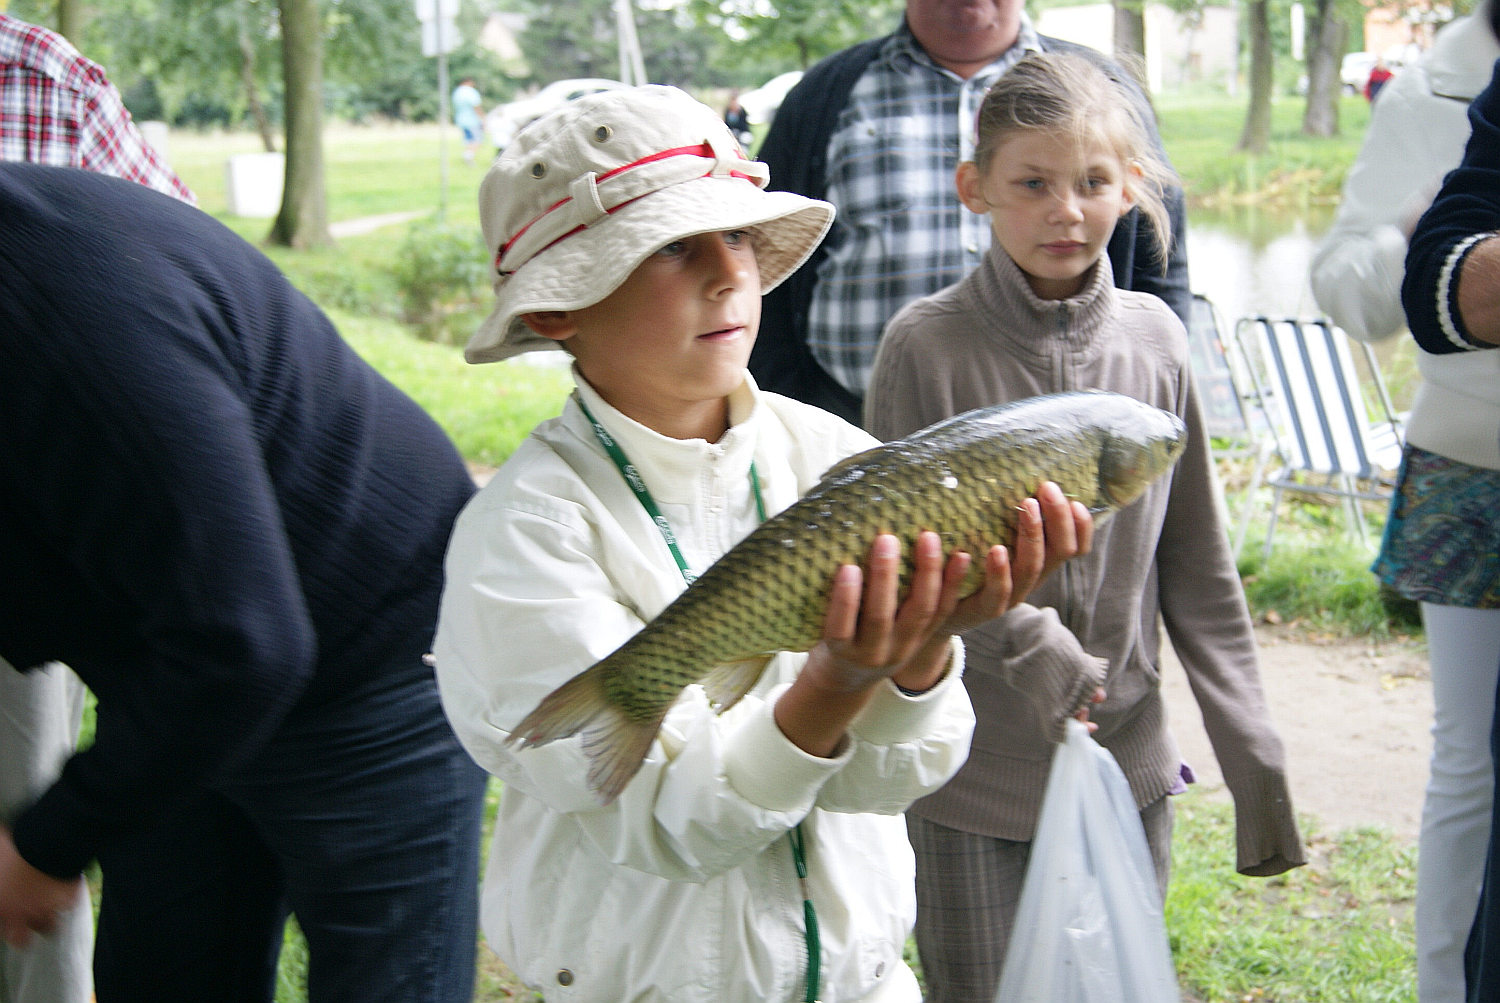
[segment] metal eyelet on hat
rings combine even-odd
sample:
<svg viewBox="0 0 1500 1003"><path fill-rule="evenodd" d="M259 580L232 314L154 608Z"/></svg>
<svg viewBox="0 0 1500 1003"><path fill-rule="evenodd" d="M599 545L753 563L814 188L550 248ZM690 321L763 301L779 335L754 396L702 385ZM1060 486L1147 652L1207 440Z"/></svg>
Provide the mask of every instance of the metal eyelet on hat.
<svg viewBox="0 0 1500 1003"><path fill-rule="evenodd" d="M540 179L544 177L548 171L545 162L535 162L530 169L530 173L533 178Z"/></svg>
<svg viewBox="0 0 1500 1003"><path fill-rule="evenodd" d="M598 125L593 132L593 138L596 143L603 143L612 138L612 128L607 125Z"/></svg>

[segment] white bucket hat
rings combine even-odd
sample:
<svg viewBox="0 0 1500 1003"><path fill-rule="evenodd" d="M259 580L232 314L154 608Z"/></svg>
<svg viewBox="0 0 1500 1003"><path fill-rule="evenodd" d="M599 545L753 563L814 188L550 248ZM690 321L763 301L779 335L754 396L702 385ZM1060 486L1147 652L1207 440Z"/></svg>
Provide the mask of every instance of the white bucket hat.
<svg viewBox="0 0 1500 1003"><path fill-rule="evenodd" d="M494 362L531 350L561 346L534 333L519 318L529 312L582 309L607 297L651 254L675 240L701 233L740 229L753 230L763 293L775 287L807 258L832 224L833 206L788 192L765 192L770 173L764 164L748 160L717 113L677 88L649 85L603 92L578 99L525 128L489 169L479 192L481 223L494 271L495 308L466 346L465 357L471 363Z"/></svg>

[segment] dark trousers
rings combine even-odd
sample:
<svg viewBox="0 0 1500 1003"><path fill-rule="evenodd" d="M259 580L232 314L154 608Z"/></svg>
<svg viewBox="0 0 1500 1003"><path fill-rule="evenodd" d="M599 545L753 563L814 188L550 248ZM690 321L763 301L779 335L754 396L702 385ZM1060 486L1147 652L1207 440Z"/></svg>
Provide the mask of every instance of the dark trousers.
<svg viewBox="0 0 1500 1003"><path fill-rule="evenodd" d="M461 748L444 717L430 670L415 661L399 670L376 671L354 690L294 710L267 747L226 782L195 792L157 825L100 856L104 883L94 964L99 1003L264 1002L273 999L284 920L293 912L308 942L308 994L312 1002L469 1003L472 997L477 943L477 874L485 775Z"/></svg>
<svg viewBox="0 0 1500 1003"><path fill-rule="evenodd" d="M1500 1003L1500 799L1492 807L1490 838L1481 895L1466 949L1465 963L1468 998L1469 1003ZM1491 730L1491 756L1500 777L1500 688L1497 688L1495 712Z"/></svg>

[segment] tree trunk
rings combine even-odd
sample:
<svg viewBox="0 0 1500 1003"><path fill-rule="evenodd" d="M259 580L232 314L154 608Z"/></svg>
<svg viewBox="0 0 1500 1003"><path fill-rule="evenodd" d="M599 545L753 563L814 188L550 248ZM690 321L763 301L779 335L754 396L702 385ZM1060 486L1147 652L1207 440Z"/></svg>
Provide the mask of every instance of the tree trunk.
<svg viewBox="0 0 1500 1003"><path fill-rule="evenodd" d="M1113 37L1114 55L1117 61L1137 78L1137 82L1144 88L1148 87L1145 69L1145 29L1142 3L1138 0L1113 0Z"/></svg>
<svg viewBox="0 0 1500 1003"><path fill-rule="evenodd" d="M241 84L246 97L248 109L255 124L266 152L276 152L276 139L263 104L260 100L256 75L256 59L255 48L246 20L248 15L244 3L239 3L238 44Z"/></svg>
<svg viewBox="0 0 1500 1003"><path fill-rule="evenodd" d="M1274 65L1268 15L1268 0L1250 0L1247 11L1251 39L1249 77L1250 100L1244 127L1237 149L1253 153L1265 153L1269 144Z"/></svg>
<svg viewBox="0 0 1500 1003"><path fill-rule="evenodd" d="M82 49L82 32L84 27L85 17L83 0L57 0L57 32L72 43L77 48ZM4 10L4 5L0 3L0 10Z"/></svg>
<svg viewBox="0 0 1500 1003"><path fill-rule="evenodd" d="M280 211L268 239L271 243L300 249L333 243L328 227L322 143L322 104L321 81L322 45L319 0L279 0L283 46L283 67L285 91L285 181Z"/></svg>
<svg viewBox="0 0 1500 1003"><path fill-rule="evenodd" d="M1317 0L1312 13L1310 37L1311 41L1306 62L1308 85L1302 128L1303 134L1320 137L1331 137L1339 134L1339 106L1341 87L1339 65L1346 45L1348 25L1339 14L1336 0Z"/></svg>

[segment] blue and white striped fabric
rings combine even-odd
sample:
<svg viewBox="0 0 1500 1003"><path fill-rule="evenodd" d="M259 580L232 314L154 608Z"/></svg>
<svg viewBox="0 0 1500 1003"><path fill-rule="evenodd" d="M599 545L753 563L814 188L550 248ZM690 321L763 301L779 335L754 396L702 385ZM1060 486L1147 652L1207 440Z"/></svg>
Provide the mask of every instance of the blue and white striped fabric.
<svg viewBox="0 0 1500 1003"><path fill-rule="evenodd" d="M1342 499L1351 528L1362 541L1367 533L1358 500L1389 500L1393 473L1399 468L1404 437L1401 420L1395 415L1370 346L1360 343L1383 417L1373 422L1347 335L1324 319L1274 319L1261 316L1240 319L1234 334L1250 371L1248 401L1264 415L1271 435L1261 446L1234 543L1234 554L1239 555L1254 510L1253 496L1263 484L1274 488L1264 550L1269 560L1281 495L1287 490ZM1281 468L1267 477L1266 470L1273 456L1281 459Z"/></svg>
<svg viewBox="0 0 1500 1003"><path fill-rule="evenodd" d="M1400 435L1392 422L1371 423L1347 336L1324 320L1274 320L1262 317L1255 319L1264 357L1270 365L1271 403L1279 412L1279 426L1285 431L1284 458L1291 468L1332 475L1350 475L1370 481L1400 465Z"/></svg>

